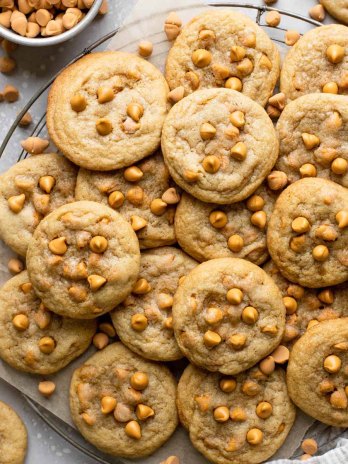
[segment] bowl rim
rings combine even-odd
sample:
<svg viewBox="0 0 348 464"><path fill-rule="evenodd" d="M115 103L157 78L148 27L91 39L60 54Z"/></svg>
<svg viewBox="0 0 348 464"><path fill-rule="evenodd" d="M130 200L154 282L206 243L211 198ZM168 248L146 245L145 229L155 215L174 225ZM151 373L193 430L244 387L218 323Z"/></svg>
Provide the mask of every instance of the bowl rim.
<svg viewBox="0 0 348 464"><path fill-rule="evenodd" d="M74 37L87 27L94 19L97 15L103 1L104 0L95 0L92 6L86 14L84 18L75 26L71 29L64 32L58 35L50 37L42 37L30 38L22 36L11 30L4 27L0 25L0 36L14 43L21 45L36 47L41 47L59 44L68 40Z"/></svg>

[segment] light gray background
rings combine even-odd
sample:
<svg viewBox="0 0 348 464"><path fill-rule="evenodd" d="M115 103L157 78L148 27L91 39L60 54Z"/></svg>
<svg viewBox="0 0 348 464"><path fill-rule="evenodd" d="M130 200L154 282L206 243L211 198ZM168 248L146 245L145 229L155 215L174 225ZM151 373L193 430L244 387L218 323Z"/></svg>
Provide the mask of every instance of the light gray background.
<svg viewBox="0 0 348 464"><path fill-rule="evenodd" d="M16 71L10 76L0 75L0 90L7 83L11 83L19 88L21 95L19 101L13 104L0 103L0 144L17 114L32 95L53 75L63 66L86 47L103 35L116 28L135 4L137 0L109 0L111 10L107 16L96 19L92 25L75 39L57 46L43 49L20 47L14 54L18 64ZM0 399L13 406L22 417L28 429L29 435L29 447L27 459L28 464L42 464L48 462L52 464L92 464L94 461L85 457L78 451L74 449L44 424L28 406L25 401L15 389L0 381ZM310 7L316 4L316 0L279 0L273 6L307 16ZM263 0L235 0L236 3L252 3L256 5L263 5ZM329 16L324 22L331 22ZM158 0L148 0L153 2Z"/></svg>

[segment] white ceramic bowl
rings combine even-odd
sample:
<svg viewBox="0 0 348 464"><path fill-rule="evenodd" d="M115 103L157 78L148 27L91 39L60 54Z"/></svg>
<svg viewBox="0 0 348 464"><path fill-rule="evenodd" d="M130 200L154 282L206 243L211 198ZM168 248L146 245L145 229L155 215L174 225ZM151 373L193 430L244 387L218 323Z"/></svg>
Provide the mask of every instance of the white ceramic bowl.
<svg viewBox="0 0 348 464"><path fill-rule="evenodd" d="M49 37L42 37L30 38L24 37L11 30L4 27L0 25L0 36L12 42L22 45L36 47L41 47L45 46L54 45L64 42L76 36L90 24L96 16L101 6L103 0L95 0L92 6L88 11L83 19L75 26L71 29L66 31L61 34L55 36Z"/></svg>

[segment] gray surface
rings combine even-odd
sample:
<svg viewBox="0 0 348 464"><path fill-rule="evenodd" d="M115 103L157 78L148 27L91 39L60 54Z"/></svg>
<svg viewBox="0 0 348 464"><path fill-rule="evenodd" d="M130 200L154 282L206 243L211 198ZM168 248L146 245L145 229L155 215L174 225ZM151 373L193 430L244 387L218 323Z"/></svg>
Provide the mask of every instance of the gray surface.
<svg viewBox="0 0 348 464"><path fill-rule="evenodd" d="M18 69L10 76L0 75L0 90L7 82L17 86L22 94L20 100L14 104L0 103L0 143L7 132L17 113L34 93L40 87L63 66L87 46L103 35L115 28L130 9L135 4L136 0L109 0L110 6L110 12L107 16L97 19L90 27L74 40L58 46L40 50L22 47L17 50L14 55L18 61ZM29 451L26 463L42 464L48 462L52 464L92 464L92 460L83 456L48 428L30 409L22 398L20 394L1 381L0 386L0 399L7 402L14 407L24 420L29 430ZM307 15L308 9L316 4L316 0L279 0L274 6L282 9L292 11L298 14ZM262 0L245 0L245 2L240 0L239 3L251 3L262 6ZM293 23L290 28L297 28ZM26 129L21 133L25 136ZM329 18L324 22L330 22ZM153 2L158 0L148 0Z"/></svg>

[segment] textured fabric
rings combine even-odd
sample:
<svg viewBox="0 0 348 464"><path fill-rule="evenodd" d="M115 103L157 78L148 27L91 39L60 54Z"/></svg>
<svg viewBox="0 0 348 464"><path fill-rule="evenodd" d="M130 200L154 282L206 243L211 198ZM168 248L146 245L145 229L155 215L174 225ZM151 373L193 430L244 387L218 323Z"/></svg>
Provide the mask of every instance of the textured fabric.
<svg viewBox="0 0 348 464"><path fill-rule="evenodd" d="M315 456L305 462L311 464L348 464L348 439L339 439L336 448L328 452L322 456ZM270 461L274 464L289 464L287 463L295 464L299 464L304 462L304 461L296 460L292 460L282 459L275 461Z"/></svg>

